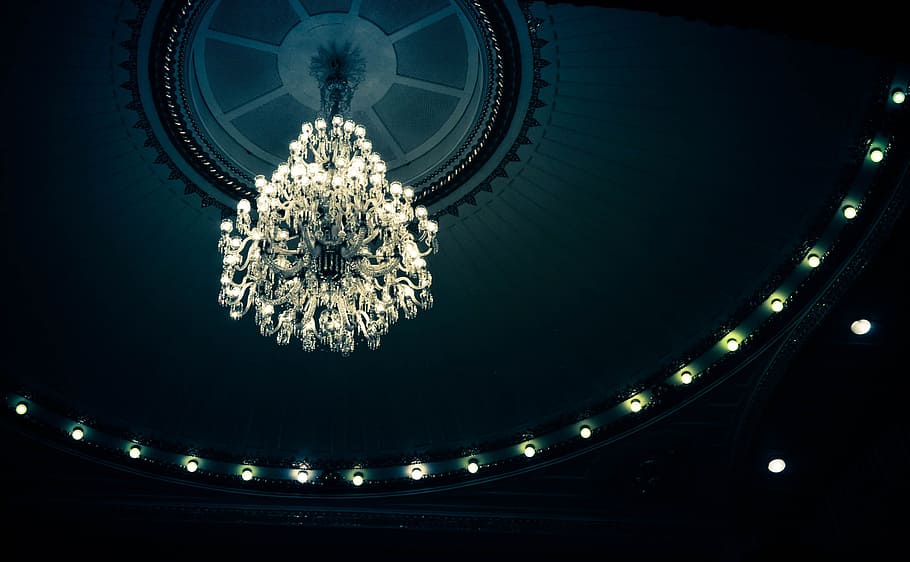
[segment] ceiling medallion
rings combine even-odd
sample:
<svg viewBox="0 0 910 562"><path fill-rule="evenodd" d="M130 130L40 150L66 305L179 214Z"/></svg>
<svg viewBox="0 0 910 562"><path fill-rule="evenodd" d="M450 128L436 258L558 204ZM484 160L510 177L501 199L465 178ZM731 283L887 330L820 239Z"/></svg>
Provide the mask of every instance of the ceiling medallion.
<svg viewBox="0 0 910 562"><path fill-rule="evenodd" d="M520 76L519 35L511 20L510 8L500 0L427 0L415 12L386 9L383 3L311 3L311 13L299 2L261 4L250 0L228 3L209 0L178 0L148 9L155 22L148 53L149 99L154 107L148 122L160 128L178 154L172 175L188 184L186 191L203 196L203 204L221 207L223 217L232 215L231 204L221 206L225 199L257 198L252 183L258 169L274 169L283 159L284 147L262 132L284 126L280 115L294 114L293 122L302 122L321 109L319 93L308 78L320 70L296 62L310 57L318 47L359 50L366 67L358 97L345 117L365 125L372 132L374 147L381 148L390 171L403 182L414 186L416 202L429 206L461 187L495 155L515 116ZM246 26L242 13L265 11L271 19L265 27ZM414 108L432 109L430 119L418 118ZM440 38L459 49L439 52ZM424 64L424 58L443 57L444 64ZM244 76L243 86L233 87L238 76ZM160 157L165 163L174 157L169 154ZM381 7L382 18L372 12Z"/></svg>
<svg viewBox="0 0 910 562"><path fill-rule="evenodd" d="M365 340L370 349L378 348L381 338L400 315L413 319L419 310L432 307L431 278L425 257L439 249L436 240L437 226L423 205L414 206L415 190L396 181L386 181L387 166L366 136L365 127L343 118L340 112L348 108L358 81L350 72L361 68L355 50L333 47L312 58L312 69L321 86L323 111L333 114L330 124L323 117L303 124L300 135L289 143L290 157L273 172L270 179L258 174L254 184L259 193L254 217L249 199L238 201L236 220L222 220L219 247L224 259L219 303L229 309L231 318L239 319L253 309L262 336L276 335L278 344L287 345L294 336L301 340L303 349L310 352L320 347L349 356L359 338Z"/></svg>

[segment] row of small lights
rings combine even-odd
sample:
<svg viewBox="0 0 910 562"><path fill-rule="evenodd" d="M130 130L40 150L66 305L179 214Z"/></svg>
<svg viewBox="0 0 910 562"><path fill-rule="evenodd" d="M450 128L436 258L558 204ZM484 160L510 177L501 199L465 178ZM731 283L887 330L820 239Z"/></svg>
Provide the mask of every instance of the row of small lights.
<svg viewBox="0 0 910 562"><path fill-rule="evenodd" d="M638 413L644 408L646 399L643 393L624 402L628 411ZM863 335L871 331L872 323L866 319L858 319L851 324L851 330L858 335ZM811 268L817 268L821 263L825 253L818 251L812 251L805 257L805 263ZM696 376L695 369L687 368L678 373L678 382L684 385L692 384ZM885 150L879 146L873 146L868 153L869 160L877 165L885 159ZM776 314L784 310L786 297L774 296L768 303L771 310ZM736 352L740 347L741 341L738 337L731 335L722 342L728 352ZM774 458L768 462L768 470L773 473L780 473L786 468L786 462L780 458ZM839 209L845 219L852 220L858 215L858 208L851 204L847 204ZM482 464L475 456L468 459L464 467L469 474L477 474ZM901 88L893 89L890 100L898 105L905 103L906 93ZM420 466L413 466L408 473L411 479L420 480L427 476L426 470ZM595 431L590 424L579 426L578 436L583 439L590 439ZM127 450L129 457L138 460L142 455L142 447L138 444L132 443ZM310 472L305 468L301 468L296 471L294 478L301 483L310 482ZM525 443L522 450L525 457L532 458L537 454L538 450L534 443ZM186 471L193 473L200 468L200 460L191 458L183 464ZM85 436L85 429L78 425L71 429L70 436L77 441L81 441ZM351 477L351 483L355 486L361 486L367 481L363 472L357 471ZM250 481L254 478L253 467L245 466L240 473L241 480ZM20 400L15 407L15 412L22 417L29 412L28 403Z"/></svg>
<svg viewBox="0 0 910 562"><path fill-rule="evenodd" d="M850 326L851 332L860 336L868 334L872 328L872 324L868 319L862 318L852 322ZM767 466L767 470L774 474L779 474L785 471L787 465L785 459L776 457L769 460ZM891 100L894 104L899 105L903 104L906 100L906 92L899 88L895 88L891 94ZM883 150L878 147L873 147L869 153L869 159L875 163L879 163L883 160L885 155ZM844 206L843 211L844 217L850 220L856 217L857 211L855 207L851 206ZM816 257L810 256L809 266L816 267L820 264L820 258ZM772 301L772 307L777 313L782 309L782 304L780 300ZM775 302L778 303L775 308Z"/></svg>
<svg viewBox="0 0 910 562"><path fill-rule="evenodd" d="M873 324L867 319L863 318L852 322L850 328L853 333L860 336L870 333ZM772 458L768 464L768 470L775 474L783 472L786 467L786 462L781 458ZM69 433L73 440L82 441L85 436L85 429L77 424ZM480 462L475 458L470 458L465 466L466 470L473 475L480 470ZM130 444L128 451L129 458L138 459L142 456L142 447L137 444ZM194 473L199 469L199 461L193 457L184 463L184 467L187 472ZM408 472L413 480L421 480L425 475L424 469L416 465ZM593 430L590 425L582 425L579 429L579 438L588 439L593 436ZM536 455L537 449L533 443L526 443L523 449L524 457L531 458ZM354 486L360 486L366 482L365 477L362 472L355 472L350 480ZM16 414L23 416L29 412L28 402L21 401L16 404L15 409ZM309 472L305 469L298 469L294 478L301 483L306 483L309 479ZM643 406L642 401L634 397L629 403L629 410L633 412L640 412ZM242 480L251 481L254 475L252 467L244 467L240 474ZM690 371L682 371L680 381L684 384L689 384L694 380Z"/></svg>

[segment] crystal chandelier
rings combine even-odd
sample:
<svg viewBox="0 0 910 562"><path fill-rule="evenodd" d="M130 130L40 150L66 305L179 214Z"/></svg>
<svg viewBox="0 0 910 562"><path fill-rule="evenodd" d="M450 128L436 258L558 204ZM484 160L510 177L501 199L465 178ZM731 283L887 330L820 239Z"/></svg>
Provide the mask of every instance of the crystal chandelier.
<svg viewBox="0 0 910 562"><path fill-rule="evenodd" d="M385 180L386 165L367 138L364 127L335 114L329 124L322 117L303 124L301 134L290 143L290 157L268 177L257 175L254 182L259 194L254 214L249 200L238 201L236 220L222 220L219 247L224 259L218 303L229 309L230 317L238 320L253 309L262 336L276 335L278 344L287 345L293 336L300 339L304 350L311 351L319 347L347 355L355 349L355 340L365 340L370 350L379 347L380 339L402 314L409 319L432 305L431 276L424 257L437 250L437 223L429 219L426 207L414 205L414 188Z"/></svg>

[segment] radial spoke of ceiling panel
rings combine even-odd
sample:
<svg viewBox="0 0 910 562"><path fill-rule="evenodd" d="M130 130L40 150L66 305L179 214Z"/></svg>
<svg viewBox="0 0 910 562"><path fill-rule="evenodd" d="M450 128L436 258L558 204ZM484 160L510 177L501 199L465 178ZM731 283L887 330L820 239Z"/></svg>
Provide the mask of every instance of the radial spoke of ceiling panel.
<svg viewBox="0 0 910 562"><path fill-rule="evenodd" d="M388 129L385 123L376 111L374 106L371 106L365 110L367 114L371 119L373 124L374 130L372 134L384 139L384 140L391 149L394 155L394 159L388 159L391 161L404 161L406 157L405 152L400 145L397 139Z"/></svg>
<svg viewBox="0 0 910 562"><path fill-rule="evenodd" d="M455 8L451 5L447 7L420 19L389 35L389 39L393 44L434 24L455 13Z"/></svg>
<svg viewBox="0 0 910 562"><path fill-rule="evenodd" d="M460 98L468 97L471 93L462 88L458 88L416 78L405 76L398 74L394 80L400 84L450 96Z"/></svg>
<svg viewBox="0 0 910 562"><path fill-rule="evenodd" d="M237 107L230 110L222 114L222 118L227 121L232 121L239 117L257 109L282 96L289 93L287 87L283 85L275 89L250 100ZM212 111L219 112L214 107Z"/></svg>
<svg viewBox="0 0 910 562"><path fill-rule="evenodd" d="M210 39L232 44L254 50L275 54L279 53L280 46L250 38L235 35L210 29L205 32L206 39Z"/></svg>

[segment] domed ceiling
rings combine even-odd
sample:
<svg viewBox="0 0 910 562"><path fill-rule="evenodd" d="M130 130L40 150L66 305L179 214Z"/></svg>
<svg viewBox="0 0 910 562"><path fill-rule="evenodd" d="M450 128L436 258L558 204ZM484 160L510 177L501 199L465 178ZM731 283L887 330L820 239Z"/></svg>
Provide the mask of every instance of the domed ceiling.
<svg viewBox="0 0 910 562"><path fill-rule="evenodd" d="M852 258L853 245L889 206L882 170L896 157L893 124L903 109L889 98L894 88L907 88L908 68L872 54L674 17L616 9L516 2L329 0L214 0L199 2L103 2L96 6L37 7L18 35L33 51L10 71L20 88L8 93L12 111L4 165L16 206L7 209L14 330L7 343L22 354L5 378L8 404L28 403L30 423L63 440L76 424L85 430L84 447L125 464L131 442L143 446L140 472L174 475L229 488L248 486L285 493L351 492L350 476L360 470L376 493L465 484L542 465L612 441L710 389L772 343L807 310L818 293ZM333 53L344 53L358 77L349 116L365 126L391 177L412 185L440 225L439 252L429 257L436 306L393 326L377 351L359 347L349 358L322 351L308 353L261 336L251 318L233 321L219 304L219 223L253 192L252 178L287 160L288 141L321 112L318 70ZM418 464L430 475L424 482L409 483L407 470ZM292 476L302 466L312 470L308 488L300 488ZM192 457L201 462L199 475L187 475L181 466ZM255 466L255 483L239 480L243 466ZM482 467L476 477L464 469L473 457ZM593 429L590 441L577 438L581 425ZM524 457L527 444L535 445L538 459Z"/></svg>

